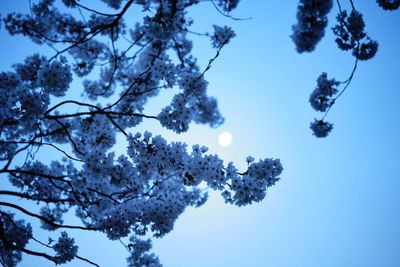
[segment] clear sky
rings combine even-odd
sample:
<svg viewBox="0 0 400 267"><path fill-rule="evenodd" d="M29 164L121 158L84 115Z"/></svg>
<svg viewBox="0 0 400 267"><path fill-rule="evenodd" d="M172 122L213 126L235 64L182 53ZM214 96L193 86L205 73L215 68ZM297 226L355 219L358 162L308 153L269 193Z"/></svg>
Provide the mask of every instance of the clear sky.
<svg viewBox="0 0 400 267"><path fill-rule="evenodd" d="M162 239L155 241L154 250L165 267L229 267L250 266L255 267L316 266L400 266L400 151L400 49L400 10L385 13L374 1L354 1L357 9L363 13L368 34L380 44L377 55L372 60L360 63L353 81L348 90L337 102L327 118L335 127L327 139L316 139L309 128L309 122L321 116L313 111L308 102L309 95L316 85L316 79L323 70L330 76L345 81L353 66L353 59L351 55L338 49L330 29L312 54L297 54L290 38L291 27L294 23L298 1L260 1L242 0L233 15L242 18L252 17L252 19L237 21L226 18L215 11L210 3L204 3L193 9L194 31L211 30L211 24L230 24L237 35L223 51L206 76L209 83L209 94L218 97L220 109L226 120L220 128L214 129L194 124L186 134L176 135L161 128L156 123L148 122L139 127L140 131L147 129L157 134L161 133L170 140L179 140L192 144L199 143L209 147L211 153L217 153L227 162L232 161L244 169L246 156L251 155L257 159L269 157L280 158L284 167L281 181L269 189L266 199L261 203L241 208L225 205L221 197L213 195L205 205L198 209L188 209L178 220L173 231ZM93 260L104 266L125 266L126 253L120 244L109 241L103 236L73 232L79 241L81 255ZM20 60L33 51L28 40L21 38L6 38L3 28L0 32L2 41L0 45L3 69ZM194 52L203 68L214 54L207 40L194 36ZM54 266L49 262L24 255L22 267L43 266ZM229 131L233 136L232 145L226 148L220 146L217 141L219 133ZM169 95L162 96L149 102L148 113L167 100ZM329 16L329 29L333 26L338 9L335 5ZM0 13L14 9L1 1ZM74 261L64 266L82 266L82 262Z"/></svg>

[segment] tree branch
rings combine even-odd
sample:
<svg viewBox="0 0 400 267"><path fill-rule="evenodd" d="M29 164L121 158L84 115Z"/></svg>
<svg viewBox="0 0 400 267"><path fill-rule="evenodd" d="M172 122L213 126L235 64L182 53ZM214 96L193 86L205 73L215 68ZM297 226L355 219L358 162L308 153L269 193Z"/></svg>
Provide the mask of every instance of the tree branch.
<svg viewBox="0 0 400 267"><path fill-rule="evenodd" d="M51 221L45 217L42 216L31 212L15 204L10 203L6 202L0 202L0 206L4 206L12 208L18 210L23 213L29 216L34 217L54 227L58 228L75 229L84 230L95 231L99 231L99 229L91 227L75 226L67 225L63 225L55 223Z"/></svg>
<svg viewBox="0 0 400 267"><path fill-rule="evenodd" d="M72 199L63 199L45 198L41 198L38 196L32 196L28 194L24 193L17 192L13 191L4 190L0 190L0 195L7 195L14 196L22 198L31 200L44 202L49 203L71 203L76 202Z"/></svg>

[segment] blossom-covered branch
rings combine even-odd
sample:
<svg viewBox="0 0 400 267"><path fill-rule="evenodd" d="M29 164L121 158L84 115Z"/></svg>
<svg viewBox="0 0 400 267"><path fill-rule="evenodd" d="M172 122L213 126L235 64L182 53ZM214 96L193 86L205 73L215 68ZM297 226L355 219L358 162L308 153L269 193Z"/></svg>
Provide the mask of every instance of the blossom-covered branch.
<svg viewBox="0 0 400 267"><path fill-rule="evenodd" d="M377 52L378 48L378 42L370 38L365 31L365 25L362 14L356 8L354 2L350 0L351 11L349 15L343 8L340 0L335 0L339 11L337 18L337 24L332 29L336 37L335 41L340 49L344 51L351 51L355 59L354 67L348 79L341 82L334 79L328 79L325 71L320 75L317 81L317 86L310 96L309 100L313 109L324 114L321 119L316 119L311 123L310 127L316 137L326 137L333 128L333 124L324 120L330 110L337 100L349 86L354 76L359 61L365 61L373 58ZM293 27L293 35L291 36L296 46L296 50L300 53L313 51L322 38L325 34L325 29L328 24L327 16L333 5L333 0L300 0L297 15L297 23ZM385 1L377 0L378 5L386 10L397 10L400 6L400 1L384 0ZM339 85L343 85L343 89L339 90Z"/></svg>

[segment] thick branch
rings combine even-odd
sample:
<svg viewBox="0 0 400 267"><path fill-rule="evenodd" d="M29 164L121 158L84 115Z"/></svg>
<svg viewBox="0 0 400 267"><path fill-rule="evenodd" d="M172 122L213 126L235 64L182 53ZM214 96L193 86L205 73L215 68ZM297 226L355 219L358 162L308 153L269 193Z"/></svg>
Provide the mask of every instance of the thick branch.
<svg viewBox="0 0 400 267"><path fill-rule="evenodd" d="M24 193L17 192L13 191L4 190L0 190L0 195L7 195L14 196L22 198L36 201L40 201L48 203L69 203L76 202L72 199L64 199L46 198L41 198L37 196L32 196L28 194Z"/></svg>
<svg viewBox="0 0 400 267"><path fill-rule="evenodd" d="M75 229L84 230L99 231L99 229L91 227L75 226L67 225L63 225L55 223L51 221L45 217L42 216L31 212L17 205L11 203L5 202L0 202L0 206L6 206L20 211L25 214L29 216L34 217L54 227L59 228Z"/></svg>
<svg viewBox="0 0 400 267"><path fill-rule="evenodd" d="M111 111L97 110L95 111L79 112L70 114L56 115L46 115L46 118L51 119L60 119L65 118L78 117L87 115L91 115L92 116L98 114L109 115L128 116L140 117L147 118L157 119L157 117L155 116L147 115L139 113L127 113Z"/></svg>

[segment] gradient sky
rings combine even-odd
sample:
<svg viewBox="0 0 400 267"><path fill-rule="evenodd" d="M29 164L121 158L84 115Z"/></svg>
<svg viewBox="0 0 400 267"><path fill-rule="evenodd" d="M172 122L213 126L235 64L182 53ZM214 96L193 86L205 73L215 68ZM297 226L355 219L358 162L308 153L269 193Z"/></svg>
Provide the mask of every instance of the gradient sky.
<svg viewBox="0 0 400 267"><path fill-rule="evenodd" d="M243 0L233 15L240 18L252 17L252 19L237 21L226 18L216 12L210 3L202 3L192 10L195 31L211 30L211 24L231 25L237 35L223 51L205 77L209 82L209 94L218 98L220 109L226 120L220 128L212 129L203 125L193 125L186 134L176 135L162 128L156 122L147 122L139 127L140 132L147 129L168 139L209 146L211 153L217 153L227 162L232 161L242 169L246 166L245 159L249 154L257 159L269 157L280 158L284 167L281 181L269 190L263 203L241 208L224 204L221 197L212 194L208 202L199 209L188 209L178 220L173 231L162 239L154 242L154 250L165 267L228 267L251 266L257 267L304 266L310 267L329 266L400 266L400 118L400 67L400 11L385 12L373 1L354 1L357 9L363 13L368 34L380 44L378 53L372 60L360 63L352 83L333 108L327 118L335 127L327 139L318 139L313 136L308 123L321 115L313 111L308 102L309 95L316 85L316 79L323 70L338 80L346 80L353 66L353 59L351 55L338 49L330 29L312 54L297 54L290 36L298 1L259 1ZM71 231L80 246L80 254L104 266L125 266L126 253L120 244L111 242L101 235ZM0 32L2 41L0 45L3 69L33 53L31 43L23 38L7 38L3 28ZM215 52L209 48L209 40L194 36L194 52L203 68ZM155 114L171 95L163 94L150 102L145 112ZM50 262L24 255L22 267L53 266ZM233 136L233 143L228 149L217 145L218 134L229 130ZM18 8L1 1L0 14ZM330 13L329 28L333 26L337 9L336 5ZM74 261L63 266L85 266L82 262Z"/></svg>

